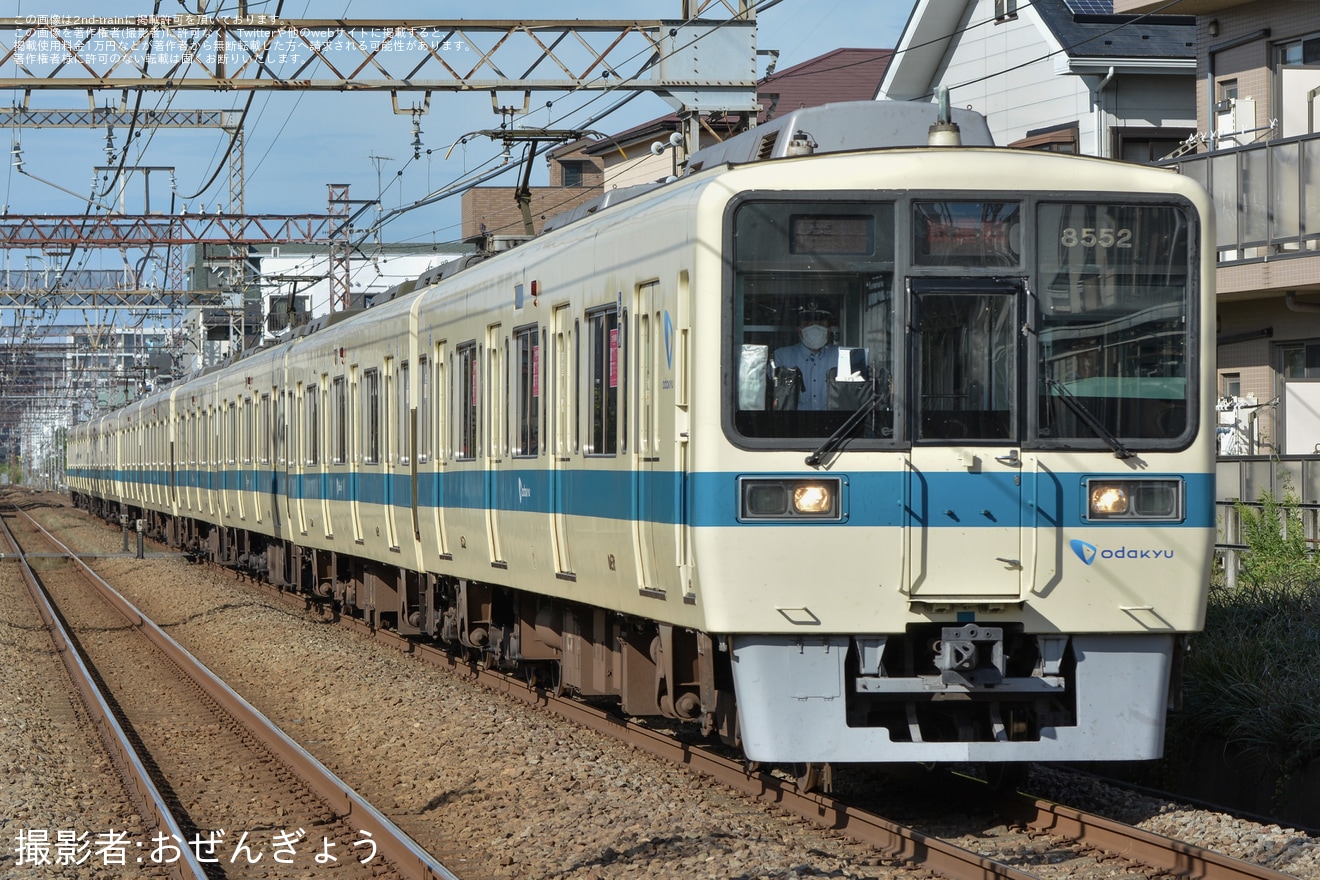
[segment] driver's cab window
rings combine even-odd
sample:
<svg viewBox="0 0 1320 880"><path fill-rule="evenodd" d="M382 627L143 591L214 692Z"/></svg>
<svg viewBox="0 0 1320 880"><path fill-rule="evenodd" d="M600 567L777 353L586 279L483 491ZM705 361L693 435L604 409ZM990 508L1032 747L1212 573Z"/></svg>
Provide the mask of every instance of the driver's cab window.
<svg viewBox="0 0 1320 880"><path fill-rule="evenodd" d="M895 342L893 274L893 208L891 204L788 202L752 202L739 207L734 222L733 356L735 360L734 425L746 437L822 438L840 429L851 416L864 408L854 433L856 437L890 438L893 434L891 390Z"/></svg>

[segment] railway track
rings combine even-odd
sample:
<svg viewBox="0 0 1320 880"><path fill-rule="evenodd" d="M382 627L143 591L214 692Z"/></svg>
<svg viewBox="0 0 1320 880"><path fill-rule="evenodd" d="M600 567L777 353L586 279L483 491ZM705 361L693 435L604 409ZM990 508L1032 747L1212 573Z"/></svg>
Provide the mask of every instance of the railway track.
<svg viewBox="0 0 1320 880"><path fill-rule="evenodd" d="M907 866L933 870L946 877L1113 876L1167 876L1284 878L1290 875L1231 859L1195 846L1170 841L1118 823L1037 799L1017 797L1001 808L1002 823L1009 827L982 846L967 844L966 838L951 843L947 824L931 832L884 819L860 805L837 798L798 793L792 781L769 773L748 773L741 763L720 757L576 701L557 700L522 681L484 670L446 653L400 639L387 632L373 631L351 621L354 627L377 641L527 703L539 705L680 765L690 767L761 802L769 804L875 848L898 874ZM284 608L300 614L306 603L302 598L283 594ZM271 598L282 595L263 587Z"/></svg>
<svg viewBox="0 0 1320 880"><path fill-rule="evenodd" d="M0 522L68 670L137 803L155 830L149 840L124 840L129 862L167 869L179 877L269 877L289 871L293 865L335 867L337 878L395 876L423 880L458 880L454 875L209 671L24 512L14 510L15 528ZM28 561L40 555L40 574Z"/></svg>
<svg viewBox="0 0 1320 880"><path fill-rule="evenodd" d="M1040 876L835 798L799 790L795 779L747 768L744 763L620 717L612 711L552 693L518 678L471 663L446 651L413 641L386 630L376 630L351 617L338 619L364 636L380 640L481 686L553 712L576 723L618 739L628 745L715 780L746 795L874 847L896 863L916 864L953 880L983 880L988 877L1027 880ZM1090 862L1118 859L1155 878L1170 875L1217 880L1296 880L1289 875L1152 833L1098 815L1020 793L997 796L997 810L1019 839L1000 843L1019 850L1039 848L1035 841L1048 836L1055 860L1064 861L1070 852L1077 861ZM253 586L300 607L307 605L303 599L255 582Z"/></svg>

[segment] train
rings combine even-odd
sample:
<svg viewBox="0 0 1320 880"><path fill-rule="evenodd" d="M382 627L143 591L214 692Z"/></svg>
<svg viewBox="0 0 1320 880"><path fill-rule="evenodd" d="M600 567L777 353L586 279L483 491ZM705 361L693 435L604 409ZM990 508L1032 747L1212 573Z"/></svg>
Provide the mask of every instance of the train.
<svg viewBox="0 0 1320 880"><path fill-rule="evenodd" d="M1096 158L996 147L982 115L935 104L870 101L798 109L690 156L681 176L603 195L506 249L440 266L361 312L339 312L69 430L66 480L75 503L112 521L133 521L168 546L298 592L375 626L433 642L556 691L613 701L630 717L680 719L756 762L808 769L855 763L971 763L1005 767L1043 761L1108 761L1158 758L1189 638L1203 626L1214 538L1214 208L1198 183L1164 169Z"/></svg>

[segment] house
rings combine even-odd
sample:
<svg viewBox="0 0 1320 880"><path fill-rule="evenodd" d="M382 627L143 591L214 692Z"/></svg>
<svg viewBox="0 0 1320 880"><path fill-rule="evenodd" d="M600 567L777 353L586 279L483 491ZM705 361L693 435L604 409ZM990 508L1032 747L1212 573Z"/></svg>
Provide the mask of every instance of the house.
<svg viewBox="0 0 1320 880"><path fill-rule="evenodd" d="M1170 154L1196 130L1195 70L1196 51L1194 18L1186 15L1116 15L1109 0L918 0L876 97L881 99L931 101L938 87L948 87L951 105L974 109L987 117L997 145L1044 149L1145 162Z"/></svg>
<svg viewBox="0 0 1320 880"><path fill-rule="evenodd" d="M609 137L577 140L549 152L550 185L530 188L530 209L536 233L545 221L603 193L607 189L657 181L678 173L684 158L679 116L669 113ZM831 102L873 99L893 51L886 49L841 48L777 72L772 70L758 82L759 111L756 121L764 122L787 110ZM481 234L522 234L525 222L514 199L515 187L476 187L464 193L462 201L462 228L465 239ZM749 122L743 113L706 114L701 118L702 144L719 140L747 129Z"/></svg>

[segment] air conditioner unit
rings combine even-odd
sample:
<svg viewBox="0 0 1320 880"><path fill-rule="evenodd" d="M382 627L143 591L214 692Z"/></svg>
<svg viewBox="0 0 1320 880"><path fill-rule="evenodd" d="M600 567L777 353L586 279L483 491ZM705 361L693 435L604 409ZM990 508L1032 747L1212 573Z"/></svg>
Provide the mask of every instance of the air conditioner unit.
<svg viewBox="0 0 1320 880"><path fill-rule="evenodd" d="M1256 127L1255 114L1256 102L1249 98L1231 98L1216 105L1216 130L1219 148L1229 147L1249 143L1254 139L1249 133Z"/></svg>

